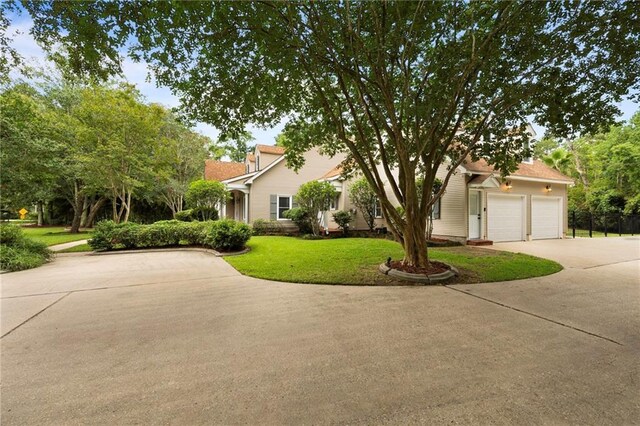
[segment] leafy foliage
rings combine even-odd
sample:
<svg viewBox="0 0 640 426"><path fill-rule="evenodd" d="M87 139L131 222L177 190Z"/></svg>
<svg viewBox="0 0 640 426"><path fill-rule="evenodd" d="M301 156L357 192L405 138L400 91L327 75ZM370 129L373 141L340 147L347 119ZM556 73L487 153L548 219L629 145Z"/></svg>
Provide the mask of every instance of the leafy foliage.
<svg viewBox="0 0 640 426"><path fill-rule="evenodd" d="M360 178L351 184L349 191L349 197L352 204L356 206L357 210L361 213L370 231L373 231L375 227L375 217L376 219L375 205L377 198L376 193L368 181L364 178Z"/></svg>
<svg viewBox="0 0 640 426"><path fill-rule="evenodd" d="M52 257L52 253L44 243L31 240L25 236L21 229L17 226L8 224L0 224L0 269L6 271L16 271L33 268L41 265L45 263Z"/></svg>
<svg viewBox="0 0 640 426"><path fill-rule="evenodd" d="M95 250L111 250L121 248L146 248L185 245L198 245L211 247L218 250L227 251L242 249L251 236L251 228L247 225L229 220L198 222L183 222L175 220L161 221L148 225L143 225L131 223L122 223L118 224L112 221L104 221L97 224L92 238L88 244Z"/></svg>
<svg viewBox="0 0 640 426"><path fill-rule="evenodd" d="M340 210L333 213L332 217L335 222L343 232L345 235L347 234L350 222L353 220L353 215L348 211L344 210Z"/></svg>
<svg viewBox="0 0 640 426"><path fill-rule="evenodd" d="M337 196L337 190L330 182L310 181L300 186L295 198L301 209L305 211L308 216L313 235L320 235L320 223L321 221L320 214L329 209L330 201Z"/></svg>
<svg viewBox="0 0 640 426"><path fill-rule="evenodd" d="M285 211L283 216L288 219L293 221L296 225L300 234L306 234L313 233L313 229L311 221L311 217L309 213L306 209L300 207L296 207Z"/></svg>
<svg viewBox="0 0 640 426"><path fill-rule="evenodd" d="M275 220L255 219L252 224L253 235L283 235L284 231L281 221Z"/></svg>
<svg viewBox="0 0 640 426"><path fill-rule="evenodd" d="M226 202L229 197L229 193L221 182L205 180L202 179L191 182L185 196L187 204L193 209L193 215L201 220L213 220L218 217L216 207L221 204Z"/></svg>

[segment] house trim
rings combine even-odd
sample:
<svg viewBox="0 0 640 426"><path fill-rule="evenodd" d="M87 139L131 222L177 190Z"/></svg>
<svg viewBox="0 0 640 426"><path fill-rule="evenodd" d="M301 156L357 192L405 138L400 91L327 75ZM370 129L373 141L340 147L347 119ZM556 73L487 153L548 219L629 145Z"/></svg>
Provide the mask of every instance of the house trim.
<svg viewBox="0 0 640 426"><path fill-rule="evenodd" d="M279 157L279 158L275 160L266 167L258 172L245 182L246 186L252 184L254 180L268 171L274 167L285 159L284 155L283 155Z"/></svg>

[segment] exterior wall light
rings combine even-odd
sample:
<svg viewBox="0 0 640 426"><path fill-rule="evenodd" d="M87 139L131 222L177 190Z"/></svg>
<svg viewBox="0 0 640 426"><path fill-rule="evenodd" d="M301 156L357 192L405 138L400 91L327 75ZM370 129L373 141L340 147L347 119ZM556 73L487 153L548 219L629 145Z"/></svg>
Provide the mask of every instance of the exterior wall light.
<svg viewBox="0 0 640 426"><path fill-rule="evenodd" d="M506 190L507 189L512 189L512 182L509 180L508 179L505 183Z"/></svg>
<svg viewBox="0 0 640 426"><path fill-rule="evenodd" d="M546 185L545 187L545 191L547 192L551 192L552 190L551 185Z"/></svg>

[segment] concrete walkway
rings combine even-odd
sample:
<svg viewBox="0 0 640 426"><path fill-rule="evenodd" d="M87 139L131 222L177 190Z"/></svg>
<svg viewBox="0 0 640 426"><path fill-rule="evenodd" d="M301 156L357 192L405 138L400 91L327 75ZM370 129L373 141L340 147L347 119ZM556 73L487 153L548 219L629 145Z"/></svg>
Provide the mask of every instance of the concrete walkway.
<svg viewBox="0 0 640 426"><path fill-rule="evenodd" d="M348 287L275 283L241 276L223 260L202 252L161 252L99 256L62 257L39 269L2 275L2 424L157 423L192 424L408 423L523 424L632 424L640 417L638 362L639 356L638 259L587 269L571 268L553 276L517 282L445 287ZM614 246L623 253L637 249L633 241ZM574 243L570 250L592 250Z"/></svg>
<svg viewBox="0 0 640 426"><path fill-rule="evenodd" d="M49 247L49 249L55 252L57 252L73 247L85 244L89 241L85 239L86 240L73 241L71 242L54 245Z"/></svg>

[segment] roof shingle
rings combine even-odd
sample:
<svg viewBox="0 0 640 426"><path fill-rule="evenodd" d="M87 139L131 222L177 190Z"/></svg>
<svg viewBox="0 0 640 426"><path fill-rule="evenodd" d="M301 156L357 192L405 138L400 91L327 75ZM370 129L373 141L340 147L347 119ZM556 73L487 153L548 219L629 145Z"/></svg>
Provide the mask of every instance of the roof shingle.
<svg viewBox="0 0 640 426"><path fill-rule="evenodd" d="M267 145L257 144L256 149L263 153L270 154L278 155L282 155L285 153L285 149L283 147Z"/></svg>
<svg viewBox="0 0 640 426"><path fill-rule="evenodd" d="M242 175L245 173L245 164L236 162L227 162L212 160L206 160L205 165L205 180L212 180L220 181Z"/></svg>
<svg viewBox="0 0 640 426"><path fill-rule="evenodd" d="M526 163L521 163L516 171L511 174L511 176L533 177L535 178L557 180L569 182L573 182L573 180L560 172L548 166L541 161L537 160L533 160L532 164ZM467 171L475 173L492 173L496 170L483 159L462 165Z"/></svg>

